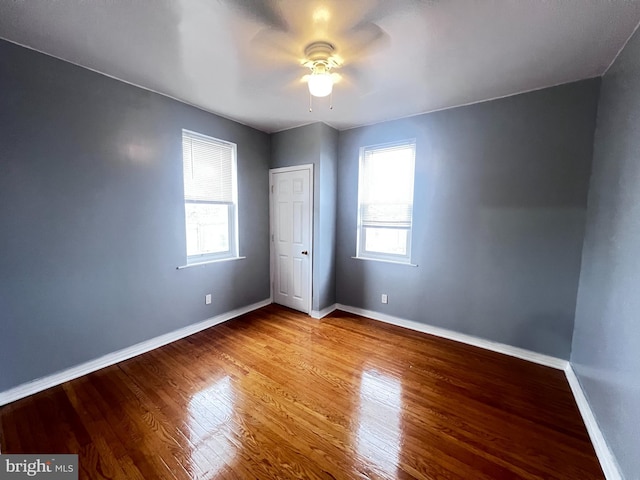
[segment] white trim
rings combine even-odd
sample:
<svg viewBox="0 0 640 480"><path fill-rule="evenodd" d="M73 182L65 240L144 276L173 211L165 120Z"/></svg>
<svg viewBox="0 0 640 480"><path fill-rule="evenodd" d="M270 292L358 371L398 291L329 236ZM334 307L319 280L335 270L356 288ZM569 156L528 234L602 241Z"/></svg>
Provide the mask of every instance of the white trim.
<svg viewBox="0 0 640 480"><path fill-rule="evenodd" d="M238 260L242 260L248 258L245 256L239 256L235 257L212 260L205 261L183 265L176 267L177 270L187 269L188 268L202 266L211 264Z"/></svg>
<svg viewBox="0 0 640 480"><path fill-rule="evenodd" d="M598 425L595 417L580 383L570 363L565 369L566 378L573 393L576 402L604 473L607 480L622 480L623 478L620 471L614 456L607 443L601 430Z"/></svg>
<svg viewBox="0 0 640 480"><path fill-rule="evenodd" d="M376 152L402 149L411 150L413 154L411 158L411 185L404 189L411 192L411 208L413 208L415 189L415 171L417 148L417 139L416 137L372 145L361 146L359 150L358 177L357 217L356 228L356 254L354 258L383 261L393 263L411 265L413 228L414 224L412 215L409 228L397 226L397 230L407 230L406 245L406 251L405 255L370 251L366 251L366 228L375 226L370 223L365 222L362 217L365 191L369 188L365 183L367 159Z"/></svg>
<svg viewBox="0 0 640 480"><path fill-rule="evenodd" d="M195 324L190 325L174 331L142 342L59 372L52 375L28 382L0 393L0 406L4 405L55 386L150 351L170 343L263 307L271 303L270 298L262 301L224 313Z"/></svg>
<svg viewBox="0 0 640 480"><path fill-rule="evenodd" d="M569 364L567 360L496 342L442 328L429 325L415 321L404 319L381 313L341 304L336 304L337 309L381 321L387 323L411 329L417 331L475 346L488 350L504 354L560 370L565 370Z"/></svg>
<svg viewBox="0 0 640 480"><path fill-rule="evenodd" d="M297 124L291 126L282 128L278 130L271 131L267 132L271 134L277 133L280 133L286 131L304 127L317 124L323 124L335 130L339 130L339 129L324 121L322 121L314 120L309 122L298 124Z"/></svg>
<svg viewBox="0 0 640 480"><path fill-rule="evenodd" d="M333 304L319 311L315 310L311 310L310 316L315 319L320 319L328 315L337 309L337 304Z"/></svg>
<svg viewBox="0 0 640 480"><path fill-rule="evenodd" d="M308 306L304 312L311 316L313 300L313 280L314 236L314 197L315 193L314 164L299 165L269 169L269 224L270 228L269 232L270 262L270 298L274 299L273 285L274 287L274 231L276 226L274 224L273 200L274 174L286 173L294 171L307 170L309 173L309 239L308 256L309 260L308 291Z"/></svg>
<svg viewBox="0 0 640 480"><path fill-rule="evenodd" d="M272 174L292 172L292 171L307 170L313 171L314 164L305 164L301 165L297 165L285 167L281 167L269 169L270 176Z"/></svg>
<svg viewBox="0 0 640 480"><path fill-rule="evenodd" d="M388 263L413 267L418 267L418 265L416 264L385 259L377 258L369 258L365 257L351 256L352 259L377 262Z"/></svg>

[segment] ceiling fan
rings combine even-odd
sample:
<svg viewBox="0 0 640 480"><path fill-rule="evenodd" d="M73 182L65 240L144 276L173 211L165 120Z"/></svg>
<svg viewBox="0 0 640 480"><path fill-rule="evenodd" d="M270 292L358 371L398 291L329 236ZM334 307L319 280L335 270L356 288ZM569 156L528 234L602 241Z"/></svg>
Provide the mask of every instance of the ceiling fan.
<svg viewBox="0 0 640 480"><path fill-rule="evenodd" d="M433 0L220 0L243 16L259 23L260 28L250 41L250 53L256 61L244 66L243 79L249 82L258 82L261 89L276 90L284 85L291 89L306 84L309 90L310 98L331 96L334 84L344 83L361 95L372 89L367 61L377 52L389 44L390 37L376 22L407 7ZM282 79L295 80L290 82Z"/></svg>
<svg viewBox="0 0 640 480"><path fill-rule="evenodd" d="M311 70L311 73L302 77L302 81L306 81L309 92L309 111L312 112L312 97L324 97L332 95L333 85L341 79L340 75L330 71L341 66L341 59L335 55L336 49L331 43L324 41L314 41L308 45L304 50L304 54L306 59L302 64ZM333 109L332 100L331 98L329 109Z"/></svg>

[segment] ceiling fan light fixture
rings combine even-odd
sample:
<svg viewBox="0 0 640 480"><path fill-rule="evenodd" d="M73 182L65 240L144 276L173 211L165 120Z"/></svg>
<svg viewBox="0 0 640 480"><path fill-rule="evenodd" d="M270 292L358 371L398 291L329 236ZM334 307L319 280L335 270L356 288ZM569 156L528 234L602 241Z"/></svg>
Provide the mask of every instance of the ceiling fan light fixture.
<svg viewBox="0 0 640 480"><path fill-rule="evenodd" d="M308 86L310 94L316 97L325 97L331 94L333 86L334 80L328 69L324 68L314 68L312 74L308 78Z"/></svg>
<svg viewBox="0 0 640 480"><path fill-rule="evenodd" d="M332 44L322 41L318 41L310 44L305 48L305 56L308 60L303 64L311 69L311 74L307 76L307 81L310 95L317 97L325 97L331 94L333 89L334 79L330 72L331 68L337 65L332 56L335 52L335 48Z"/></svg>

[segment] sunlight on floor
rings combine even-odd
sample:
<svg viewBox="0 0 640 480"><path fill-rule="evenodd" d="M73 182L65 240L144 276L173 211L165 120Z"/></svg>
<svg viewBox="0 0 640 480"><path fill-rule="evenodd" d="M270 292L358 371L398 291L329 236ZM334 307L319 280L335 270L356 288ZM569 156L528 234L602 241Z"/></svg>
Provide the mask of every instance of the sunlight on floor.
<svg viewBox="0 0 640 480"><path fill-rule="evenodd" d="M400 453L402 438L400 420L402 401L402 387L399 380L374 370L367 370L362 373L360 392L360 401L359 424L357 434L357 445L358 453L373 467L390 476L395 476Z"/></svg>
<svg viewBox="0 0 640 480"><path fill-rule="evenodd" d="M231 384L230 377L226 376L193 396L189 403L189 426L192 432L191 442L193 447L190 455L191 465L195 471L191 472L199 479L209 479L232 462L236 454L236 447L231 440L234 429L232 425L235 399L235 393Z"/></svg>

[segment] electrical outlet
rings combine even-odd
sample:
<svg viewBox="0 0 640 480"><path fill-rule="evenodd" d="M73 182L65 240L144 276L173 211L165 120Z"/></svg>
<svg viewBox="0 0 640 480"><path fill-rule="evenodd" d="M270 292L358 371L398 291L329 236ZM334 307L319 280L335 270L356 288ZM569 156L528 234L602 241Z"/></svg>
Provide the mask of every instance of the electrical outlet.
<svg viewBox="0 0 640 480"><path fill-rule="evenodd" d="M383 304L387 304L388 302L388 295L386 294L382 294L381 297L381 301Z"/></svg>
<svg viewBox="0 0 640 480"><path fill-rule="evenodd" d="M205 297L205 304L208 305L212 303L212 296L211 294L207 294Z"/></svg>

